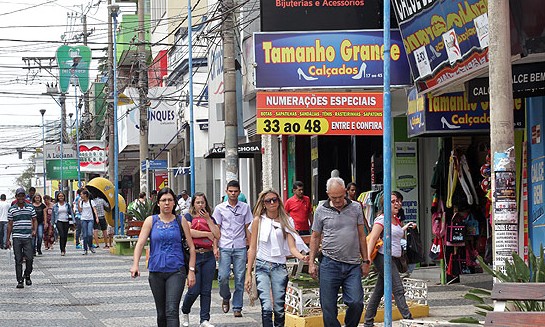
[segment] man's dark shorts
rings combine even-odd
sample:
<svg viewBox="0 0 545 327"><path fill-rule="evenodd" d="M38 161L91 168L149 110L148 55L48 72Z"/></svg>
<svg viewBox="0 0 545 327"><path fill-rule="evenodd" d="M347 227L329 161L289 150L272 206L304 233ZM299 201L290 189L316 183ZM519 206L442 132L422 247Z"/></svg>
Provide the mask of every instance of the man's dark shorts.
<svg viewBox="0 0 545 327"><path fill-rule="evenodd" d="M107 230L107 226L108 226L105 218L103 217L99 217L99 223L96 222L96 220L94 220L93 225L93 229L95 230L99 230L103 231Z"/></svg>

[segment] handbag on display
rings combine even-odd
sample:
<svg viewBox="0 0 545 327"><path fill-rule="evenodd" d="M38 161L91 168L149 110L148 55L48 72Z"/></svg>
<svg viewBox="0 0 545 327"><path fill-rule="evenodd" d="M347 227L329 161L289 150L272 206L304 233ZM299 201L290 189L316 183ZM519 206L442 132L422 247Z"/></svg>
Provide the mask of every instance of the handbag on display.
<svg viewBox="0 0 545 327"><path fill-rule="evenodd" d="M438 237L435 237L432 243L429 254L430 259L437 261L443 258L443 243L442 238Z"/></svg>
<svg viewBox="0 0 545 327"><path fill-rule="evenodd" d="M464 222L468 214L464 215L460 212L456 212L452 218L450 223L447 227L447 245L452 246L462 246L465 244L466 232L466 226Z"/></svg>

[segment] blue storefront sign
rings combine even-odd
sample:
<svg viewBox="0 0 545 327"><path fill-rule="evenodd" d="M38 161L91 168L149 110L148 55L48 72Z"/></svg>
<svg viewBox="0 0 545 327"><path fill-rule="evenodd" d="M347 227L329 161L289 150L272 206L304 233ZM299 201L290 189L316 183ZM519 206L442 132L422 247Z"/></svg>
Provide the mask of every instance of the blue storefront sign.
<svg viewBox="0 0 545 327"><path fill-rule="evenodd" d="M409 137L421 135L434 135L457 134L467 132L488 132L490 129L490 104L486 101L475 103L469 103L467 97L467 93L463 92L450 93L437 96L426 95L417 97L414 91L409 93L408 128L408 133ZM525 128L525 103L524 99L514 99L513 111L515 128Z"/></svg>
<svg viewBox="0 0 545 327"><path fill-rule="evenodd" d="M383 87L383 32L379 30L360 31L287 33L254 33L254 42L256 69L256 88L263 89L353 87ZM391 32L391 86L402 86L411 84L409 68L400 33L396 30Z"/></svg>
<svg viewBox="0 0 545 327"><path fill-rule="evenodd" d="M487 67L488 63L488 48L489 42L487 6L487 0L456 0L412 1L410 5L407 0L392 0L392 7L395 12L416 86L420 92L426 92L453 82Z"/></svg>

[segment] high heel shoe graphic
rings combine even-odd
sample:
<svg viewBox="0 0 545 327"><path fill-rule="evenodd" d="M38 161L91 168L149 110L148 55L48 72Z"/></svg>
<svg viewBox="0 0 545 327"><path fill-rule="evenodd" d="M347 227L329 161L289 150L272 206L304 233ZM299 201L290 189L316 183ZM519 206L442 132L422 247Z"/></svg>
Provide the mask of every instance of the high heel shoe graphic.
<svg viewBox="0 0 545 327"><path fill-rule="evenodd" d="M360 67L359 71L356 75L352 76L352 79L361 79L364 75L365 77L366 68L367 66L365 62L362 62L361 66Z"/></svg>
<svg viewBox="0 0 545 327"><path fill-rule="evenodd" d="M445 117L442 116L441 118L442 128L445 129L445 125L450 129L458 129L462 126L453 125L449 124Z"/></svg>
<svg viewBox="0 0 545 327"><path fill-rule="evenodd" d="M298 74L299 80L301 80L301 78L305 79L307 81L311 81L319 79L316 77L308 76L303 72L302 68L298 68L297 72Z"/></svg>

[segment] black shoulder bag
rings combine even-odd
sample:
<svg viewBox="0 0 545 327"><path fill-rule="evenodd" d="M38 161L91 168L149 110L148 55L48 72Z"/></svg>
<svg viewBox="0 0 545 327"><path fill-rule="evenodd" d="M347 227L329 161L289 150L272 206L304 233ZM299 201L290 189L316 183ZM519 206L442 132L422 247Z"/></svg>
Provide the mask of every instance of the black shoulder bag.
<svg viewBox="0 0 545 327"><path fill-rule="evenodd" d="M180 216L177 216L177 220L178 222L181 235L181 239L182 247L184 258L184 263L186 274L186 276L189 272L189 271L190 249L187 243L187 240L184 233L182 225L182 220Z"/></svg>

